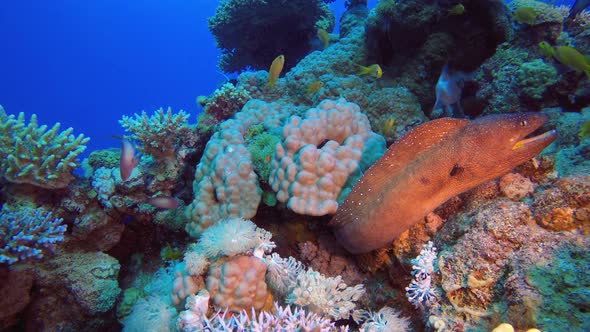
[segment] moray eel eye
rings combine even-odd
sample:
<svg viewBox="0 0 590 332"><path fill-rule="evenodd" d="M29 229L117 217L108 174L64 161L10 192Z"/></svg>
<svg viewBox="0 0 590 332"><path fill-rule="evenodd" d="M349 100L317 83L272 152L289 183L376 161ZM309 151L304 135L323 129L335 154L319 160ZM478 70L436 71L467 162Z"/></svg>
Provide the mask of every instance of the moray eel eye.
<svg viewBox="0 0 590 332"><path fill-rule="evenodd" d="M528 122L525 120L521 120L519 124L523 127L528 125Z"/></svg>

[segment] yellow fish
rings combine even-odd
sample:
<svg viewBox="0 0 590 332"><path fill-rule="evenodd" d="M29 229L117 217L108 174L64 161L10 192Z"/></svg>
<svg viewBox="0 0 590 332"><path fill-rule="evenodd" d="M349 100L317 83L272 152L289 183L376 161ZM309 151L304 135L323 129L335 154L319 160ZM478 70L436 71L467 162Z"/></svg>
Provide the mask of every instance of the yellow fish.
<svg viewBox="0 0 590 332"><path fill-rule="evenodd" d="M267 86L273 87L275 83L279 76L283 68L285 59L284 55L279 55L278 57L274 59L271 65L269 70Z"/></svg>
<svg viewBox="0 0 590 332"><path fill-rule="evenodd" d="M367 67L359 65L358 64L359 69L357 73L357 75L361 76L365 75L369 75L377 79L381 78L383 73L381 68L378 64L374 64Z"/></svg>
<svg viewBox="0 0 590 332"><path fill-rule="evenodd" d="M327 31L323 29L318 29L317 31L317 35L320 41L322 42L324 49L328 47L329 45L330 39L329 35Z"/></svg>
<svg viewBox="0 0 590 332"><path fill-rule="evenodd" d="M584 72L590 80L590 63L589 59L574 48L569 46L560 46L555 49L554 56L558 61L574 70Z"/></svg>
<svg viewBox="0 0 590 332"><path fill-rule="evenodd" d="M586 121L582 126L580 131L578 134L578 135L580 139L584 139L590 136L590 121Z"/></svg>
<svg viewBox="0 0 590 332"><path fill-rule="evenodd" d="M465 7L460 3L455 5L448 11L449 16L450 15L462 15L465 11Z"/></svg>
<svg viewBox="0 0 590 332"><path fill-rule="evenodd" d="M529 25L530 25L534 24L537 16L537 14L534 8L530 7L518 7L513 13L513 19L517 21L520 25L525 23Z"/></svg>
<svg viewBox="0 0 590 332"><path fill-rule="evenodd" d="M306 94L314 94L320 90L323 87L324 83L320 81L313 81L313 82L309 84L306 90Z"/></svg>
<svg viewBox="0 0 590 332"><path fill-rule="evenodd" d="M380 132L381 136L387 137L388 136L391 134L394 127L395 122L395 118L391 117L390 118L384 119L382 123L381 124Z"/></svg>
<svg viewBox="0 0 590 332"><path fill-rule="evenodd" d="M540 51L540 53L545 57L546 61L549 61L554 55L555 57L555 50L551 45L544 41L542 41L538 44Z"/></svg>

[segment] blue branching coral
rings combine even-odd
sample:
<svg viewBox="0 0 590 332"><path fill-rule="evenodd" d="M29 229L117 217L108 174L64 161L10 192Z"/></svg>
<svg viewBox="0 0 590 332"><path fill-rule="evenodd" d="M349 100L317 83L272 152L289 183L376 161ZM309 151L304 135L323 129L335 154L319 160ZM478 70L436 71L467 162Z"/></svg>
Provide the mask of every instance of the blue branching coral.
<svg viewBox="0 0 590 332"><path fill-rule="evenodd" d="M0 264L4 263L9 265L26 259L33 258L38 259L43 257L45 250L53 250L55 243L63 241L63 234L66 230L66 225L61 225L62 219L58 218L53 219L50 212L46 212L39 209L20 209L14 212L0 211Z"/></svg>

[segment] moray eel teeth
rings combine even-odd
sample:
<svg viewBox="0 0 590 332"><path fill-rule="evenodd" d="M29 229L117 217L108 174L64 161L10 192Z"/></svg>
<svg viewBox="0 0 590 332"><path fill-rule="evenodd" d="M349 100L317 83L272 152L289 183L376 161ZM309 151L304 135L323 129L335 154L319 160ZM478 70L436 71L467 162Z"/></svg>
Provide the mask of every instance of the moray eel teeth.
<svg viewBox="0 0 590 332"><path fill-rule="evenodd" d="M543 134L528 138L523 139L515 143L513 147L512 146L512 150L516 150L524 147L528 144L536 142L543 141L548 139L552 139L552 141L557 134L557 130L551 130L551 131L543 133Z"/></svg>
<svg viewBox="0 0 590 332"><path fill-rule="evenodd" d="M518 165L533 158L554 140L557 135L555 130L529 138L525 138L538 129L547 121L548 117L540 113L515 113L487 116L472 120L446 118L430 121L415 128L391 146L381 158L365 172L345 199L330 222L335 236L345 249L354 254L365 253L388 245L401 234L447 200L480 184L503 175Z"/></svg>

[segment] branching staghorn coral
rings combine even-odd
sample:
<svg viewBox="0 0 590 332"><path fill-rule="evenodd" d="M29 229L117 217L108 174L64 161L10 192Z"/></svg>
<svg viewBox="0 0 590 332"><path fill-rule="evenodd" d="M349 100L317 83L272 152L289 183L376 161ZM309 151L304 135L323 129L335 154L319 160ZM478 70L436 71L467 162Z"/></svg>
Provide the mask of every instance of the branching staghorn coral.
<svg viewBox="0 0 590 332"><path fill-rule="evenodd" d="M43 257L44 250L48 250L52 251L55 243L63 241L63 234L66 230L66 225L61 225L62 219L60 218L52 219L50 212L46 213L39 209L21 208L14 212L0 211L0 264L4 263L9 265L26 259L33 258L38 259Z"/></svg>
<svg viewBox="0 0 590 332"><path fill-rule="evenodd" d="M365 292L364 285L360 284L350 287L345 284L340 276L334 277L326 277L310 268L309 270L299 273L296 286L287 297L286 303L297 305L316 313L335 320L351 318L358 322L366 312L356 309L356 302Z"/></svg>
<svg viewBox="0 0 590 332"><path fill-rule="evenodd" d="M152 156L157 160L168 159L175 159L175 154L180 150L182 146L192 146L197 136L187 122L189 115L181 110L176 114L172 114L171 108L168 108L166 112L160 107L153 116L148 116L144 110L141 115L135 114L133 118L125 115L119 122L124 129L131 133L131 139L140 143L140 148L143 152Z"/></svg>
<svg viewBox="0 0 590 332"><path fill-rule="evenodd" d="M0 105L0 154L5 156L0 162L0 175L10 182L17 183L26 183L49 189L63 188L69 185L74 179L71 171L78 166L76 157L86 149L85 145L89 139L82 134L77 136L71 135L73 129L69 128L59 133L60 123L56 123L49 131L46 125L38 126L36 114L32 115L29 123L25 126L25 115L21 112L17 117L13 115L7 115Z"/></svg>
<svg viewBox="0 0 590 332"><path fill-rule="evenodd" d="M258 314L253 311L250 313L244 310L239 313L231 313L227 311L218 311L210 317L206 317L198 307L187 303L187 310L182 312L179 316L177 324L179 330L184 332L193 331L236 331L240 332L245 331L259 332L266 331L324 331L329 332L344 331L348 331L348 326L337 326L328 319L314 313L307 312L301 308L287 306L285 307L279 306L275 301L273 312L263 311ZM202 301L197 301L197 303L202 303Z"/></svg>

